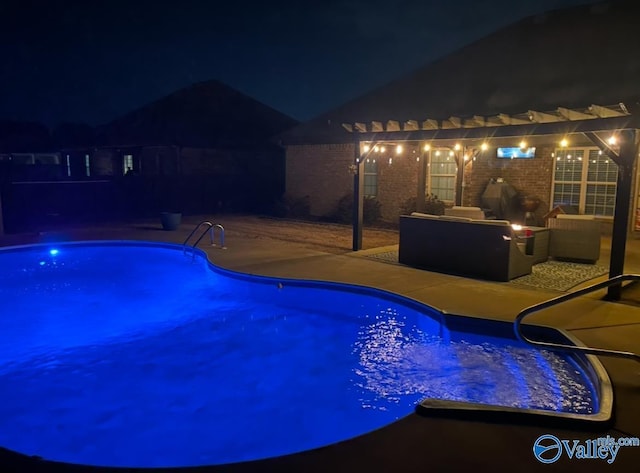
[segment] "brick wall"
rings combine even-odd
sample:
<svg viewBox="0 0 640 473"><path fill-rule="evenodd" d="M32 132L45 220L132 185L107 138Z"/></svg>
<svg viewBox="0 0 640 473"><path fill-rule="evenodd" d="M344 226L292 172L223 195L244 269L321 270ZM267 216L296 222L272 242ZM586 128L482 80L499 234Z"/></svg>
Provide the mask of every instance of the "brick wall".
<svg viewBox="0 0 640 473"><path fill-rule="evenodd" d="M329 215L333 212L339 199L353 190L352 176L348 170L353 160L353 144L334 144L330 145L303 145L286 147L286 192L292 196L298 198L309 196L311 214L315 216ZM481 206L481 196L491 178L502 178L520 192L538 197L542 201L535 217L542 225L542 216L550 210L551 188L554 161L551 155L555 146L537 146L536 155L533 159L497 159L495 149L489 149L465 167L463 205ZM416 195L419 164L410 148L401 155L387 154L378 158L378 199L381 204L382 217L384 221L397 222L401 205L408 199ZM392 164L387 163L392 156Z"/></svg>
<svg viewBox="0 0 640 473"><path fill-rule="evenodd" d="M286 150L286 193L294 198L309 197L311 216L324 216L329 215L335 211L339 199L348 193L353 193L353 177L348 168L353 163L354 153L354 144L328 144L326 145L310 145L288 146Z"/></svg>
<svg viewBox="0 0 640 473"><path fill-rule="evenodd" d="M551 187L553 172L553 146L537 146L536 155L533 159L509 159L497 158L495 149L491 149L478 156L476 160L469 164L465 170L465 175L463 197L463 204L471 206L481 206L481 196L491 178L502 178L520 192L538 197L541 203L536 213L537 220L541 223L543 215L550 210Z"/></svg>
<svg viewBox="0 0 640 473"><path fill-rule="evenodd" d="M389 222L398 222L401 205L408 199L417 195L417 180L420 167L413 154L409 153L398 156L392 156L392 164L389 164L389 157L382 158L378 166L378 199L381 204L382 219Z"/></svg>

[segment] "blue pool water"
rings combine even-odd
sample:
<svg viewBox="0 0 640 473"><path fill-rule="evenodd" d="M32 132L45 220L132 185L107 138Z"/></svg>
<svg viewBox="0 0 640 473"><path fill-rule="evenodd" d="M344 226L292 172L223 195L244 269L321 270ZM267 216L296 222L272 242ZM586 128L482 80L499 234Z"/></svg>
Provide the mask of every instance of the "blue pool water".
<svg viewBox="0 0 640 473"><path fill-rule="evenodd" d="M184 256L179 246L105 242L98 244L68 244L55 247L42 246L0 250L0 447L57 461L110 466L186 466L245 461L296 452L330 444L372 431L411 413L420 400L429 397L590 415L598 407L594 389L575 363L551 352L531 350L514 341L446 330L439 322L441 315L433 309L383 292L344 286L242 277L214 269L203 257Z"/></svg>

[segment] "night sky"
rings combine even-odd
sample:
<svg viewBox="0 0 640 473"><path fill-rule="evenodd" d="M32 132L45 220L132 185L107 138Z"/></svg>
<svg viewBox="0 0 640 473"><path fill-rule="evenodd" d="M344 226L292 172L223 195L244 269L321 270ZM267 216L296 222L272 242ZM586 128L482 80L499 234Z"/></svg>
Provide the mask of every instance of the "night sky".
<svg viewBox="0 0 640 473"><path fill-rule="evenodd" d="M229 1L164 0L59 1L0 1L0 92L0 119L40 121L52 127L61 122L82 122L97 126L192 83L216 79L294 118L305 121L363 93L418 68L498 28L527 16L566 6L595 3L589 0L419 0Z"/></svg>

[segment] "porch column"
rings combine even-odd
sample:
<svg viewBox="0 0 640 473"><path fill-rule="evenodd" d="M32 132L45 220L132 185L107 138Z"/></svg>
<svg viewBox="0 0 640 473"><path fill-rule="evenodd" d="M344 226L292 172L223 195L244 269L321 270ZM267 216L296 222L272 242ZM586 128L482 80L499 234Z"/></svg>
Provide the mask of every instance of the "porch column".
<svg viewBox="0 0 640 473"><path fill-rule="evenodd" d="M360 142L357 133L354 133L355 138L354 145L353 179L353 212L352 216L353 236L352 248L354 252L362 249L363 210L364 202L364 161L361 157L360 152Z"/></svg>

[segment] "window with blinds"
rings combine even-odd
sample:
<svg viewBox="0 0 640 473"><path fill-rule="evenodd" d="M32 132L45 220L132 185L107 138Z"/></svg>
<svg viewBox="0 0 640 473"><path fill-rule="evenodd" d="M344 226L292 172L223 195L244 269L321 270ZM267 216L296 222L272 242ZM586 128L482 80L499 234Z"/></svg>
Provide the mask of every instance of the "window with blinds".
<svg viewBox="0 0 640 473"><path fill-rule="evenodd" d="M440 200L453 202L455 197L455 183L457 170L457 166L451 150L447 148L439 148L431 151L431 159L428 168L428 177L427 182L428 192L437 196Z"/></svg>
<svg viewBox="0 0 640 473"><path fill-rule="evenodd" d="M367 158L364 163L364 187L363 191L365 197L377 197L378 177L378 164L376 158Z"/></svg>
<svg viewBox="0 0 640 473"><path fill-rule="evenodd" d="M561 205L574 207L579 213L597 216L613 216L615 208L615 194L618 169L614 161L597 148L568 148L556 150L554 154L555 161L553 181L553 207Z"/></svg>

